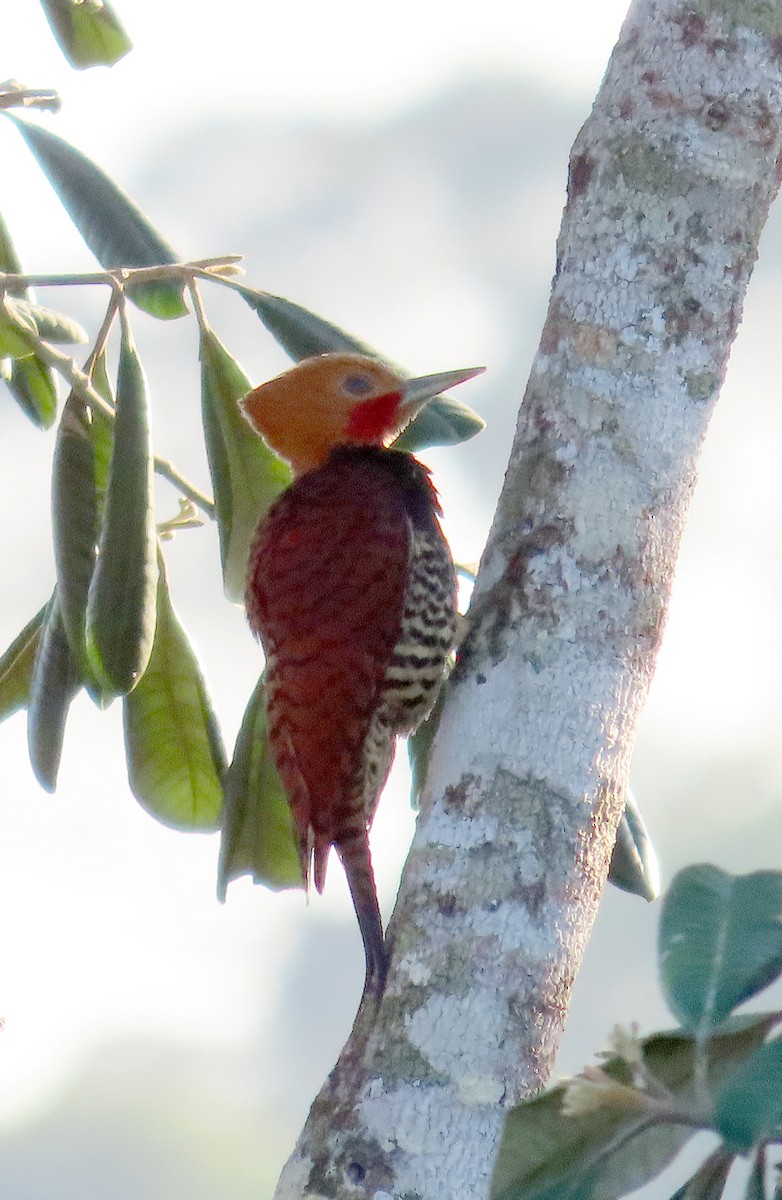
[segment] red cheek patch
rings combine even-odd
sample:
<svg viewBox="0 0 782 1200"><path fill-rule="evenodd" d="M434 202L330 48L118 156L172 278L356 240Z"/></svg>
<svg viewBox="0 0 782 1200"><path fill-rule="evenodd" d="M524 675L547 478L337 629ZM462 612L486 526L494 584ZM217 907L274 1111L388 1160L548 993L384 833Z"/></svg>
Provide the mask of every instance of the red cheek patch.
<svg viewBox="0 0 782 1200"><path fill-rule="evenodd" d="M351 412L345 431L351 441L364 442L380 442L394 426L402 396L402 392L391 392L370 399L357 404Z"/></svg>

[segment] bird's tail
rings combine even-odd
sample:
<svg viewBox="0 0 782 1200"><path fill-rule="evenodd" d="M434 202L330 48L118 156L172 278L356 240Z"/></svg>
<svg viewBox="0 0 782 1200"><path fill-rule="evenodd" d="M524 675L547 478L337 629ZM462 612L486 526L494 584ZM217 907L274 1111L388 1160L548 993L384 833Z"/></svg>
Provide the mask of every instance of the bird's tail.
<svg viewBox="0 0 782 1200"><path fill-rule="evenodd" d="M335 844L346 874L365 949L366 963L365 991L372 989L382 994L387 974L388 960L371 858L367 831L363 830Z"/></svg>

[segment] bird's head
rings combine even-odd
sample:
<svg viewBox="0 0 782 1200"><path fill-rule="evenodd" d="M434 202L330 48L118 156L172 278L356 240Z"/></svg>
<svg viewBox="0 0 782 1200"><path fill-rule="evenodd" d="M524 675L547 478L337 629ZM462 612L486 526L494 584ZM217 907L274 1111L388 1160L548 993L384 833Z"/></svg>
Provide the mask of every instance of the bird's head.
<svg viewBox="0 0 782 1200"><path fill-rule="evenodd" d="M252 427L278 455L288 461L297 475L322 465L337 445L384 445L396 437L428 400L447 389L482 372L484 368L471 368L406 380L380 362L361 354L335 353L305 359L287 371L254 389L240 402L243 413Z"/></svg>

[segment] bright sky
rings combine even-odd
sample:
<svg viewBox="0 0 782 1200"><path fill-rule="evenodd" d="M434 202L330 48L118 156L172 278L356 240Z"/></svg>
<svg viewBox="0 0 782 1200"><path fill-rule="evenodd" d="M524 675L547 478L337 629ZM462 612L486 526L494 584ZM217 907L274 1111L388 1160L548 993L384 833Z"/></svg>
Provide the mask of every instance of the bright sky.
<svg viewBox="0 0 782 1200"><path fill-rule="evenodd" d="M440 0L399 0L393 5L368 5L362 0L305 0L297 4L258 5L254 0L237 0L225 6L168 0L118 0L117 7L135 44L134 52L112 71L113 104L95 105L96 71L76 75L64 67L48 35L43 15L34 0L21 0L15 6L13 27L4 31L5 70L31 85L58 86L67 102L64 118L85 129L109 128L118 135L133 127L138 134L153 114L215 108L263 104L272 113L331 113L365 120L414 101L460 74L502 70L535 76L561 89L595 91L627 7L626 0L602 0L588 5L576 0L554 0L547 4L510 4L505 0L485 0L479 5Z"/></svg>
<svg viewBox="0 0 782 1200"><path fill-rule="evenodd" d="M136 49L112 71L73 72L63 63L36 0L15 0L13 20L4 27L0 78L15 77L32 87L54 86L63 97L63 111L51 125L112 173L125 158L142 161L149 130L206 112L339 117L368 121L409 106L457 78L511 72L590 99L596 89L627 8L627 0L550 0L545 4L487 0L470 4L444 0L406 0L368 5L367 0L304 0L290 4L238 0L221 5L179 0L115 0ZM76 777L66 808L54 810L42 844L36 842L45 799L30 780L24 757L23 726L16 723L3 742L4 771L24 773L26 813L13 834L25 829L51 889L30 896L25 845L18 847L18 875L0 879L3 909L25 915L4 938L4 969L11 963L5 985L0 978L0 1011L9 1021L0 1043L0 1116L13 1114L15 1104L33 1100L91 1038L124 1022L163 1023L197 1037L220 1025L243 1028L264 1015L243 1013L234 974L215 984L208 954L264 955L271 976L285 957L286 917L304 902L297 896L275 901L275 928L257 935L260 908L267 901L247 887L222 911L202 888L203 871L212 871L213 848L198 839L182 851L175 903L154 872L177 836L160 830L132 806L103 808L101 796L80 809ZM0 126L0 154L13 197L2 205L21 242L35 246L36 258L58 249L37 205L47 189L34 166L12 130ZM80 872L105 874L107 897L116 877L125 882L127 911L106 907L105 927L95 923L94 896L82 896ZM70 878L58 858L58 838L75 824L84 827L83 848L96 847L91 859L72 864ZM101 944L85 944L83 960L68 961L66 924L83 920ZM100 760L93 766L109 791L125 788L121 765ZM709 629L699 670L714 663L713 645L720 629ZM197 915L209 948L179 930ZM715 609L692 592L705 627ZM117 858L116 834L105 829L119 818L123 845ZM182 1009L182 978L189 980L188 1004ZM672 620L669 646L680 627ZM51 990L52 970L59 981L55 995ZM84 989L93 994L85 1008Z"/></svg>
<svg viewBox="0 0 782 1200"><path fill-rule="evenodd" d="M157 1028L204 1040L229 1027L241 1032L262 1019L255 987L242 987L236 964L262 956L272 977L285 958L288 916L300 917L301 896L273 898L239 884L225 909L218 909L202 880L213 877L214 843L169 834L120 796L127 795L116 737L104 740L88 770L103 780L103 795L78 776L77 749L66 759L55 804L37 790L25 761L23 723L16 720L2 731L3 780L14 780L11 808L0 821L18 864L0 882L4 908L21 916L3 935L4 981L0 981L0 1011L8 1020L1 1045L0 1117L13 1120L65 1075L85 1046L118 1027ZM398 0L392 5L340 0L264 5L244 0L221 6L174 0L116 0L136 49L113 69L76 72L65 66L36 0L16 0L13 19L4 30L0 78L15 77L31 87L56 87L63 99L62 112L48 124L113 173L129 160L142 163L148 131L204 113L331 116L368 121L411 105L455 79L496 72L524 74L589 97L599 82L626 7L625 0L586 5L580 0L520 5L497 0L471 5L442 0ZM0 126L4 170L3 210L28 259L66 269L70 250L48 188L12 129ZM402 794L398 805L381 838L405 843L412 819ZM95 725L87 705L73 713L66 743L77 746ZM390 900L394 876L380 864L380 882ZM81 842L71 865L62 861L76 838ZM31 873L27 854L34 845L38 871ZM274 903L274 921L262 917L265 904ZM331 891L345 908L341 880ZM307 914L315 921L324 913L323 902ZM73 925L84 928L84 939L73 939ZM213 970L223 956L226 971Z"/></svg>

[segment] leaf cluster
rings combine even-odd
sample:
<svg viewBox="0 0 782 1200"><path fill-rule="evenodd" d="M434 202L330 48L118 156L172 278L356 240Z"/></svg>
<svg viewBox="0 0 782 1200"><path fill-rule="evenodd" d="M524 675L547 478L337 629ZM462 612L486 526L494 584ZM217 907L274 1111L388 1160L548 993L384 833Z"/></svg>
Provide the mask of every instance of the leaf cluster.
<svg viewBox="0 0 782 1200"><path fill-rule="evenodd" d="M31 766L44 789L55 790L70 703L83 688L101 708L118 699L122 702L129 783L141 805L165 824L188 830L223 829L219 883L222 896L230 879L245 872L275 888L302 884L287 806L267 746L262 678L249 702L232 759L228 763L200 659L172 604L164 558L164 543L176 533L214 518L218 528L224 589L229 600L242 602L249 547L258 521L290 481L290 472L245 423L237 403L254 385L209 324L200 287L206 283L232 288L294 360L346 348L389 361L362 341L302 306L237 282L235 257L185 264L135 203L94 163L54 133L11 112L14 95L22 107L29 92L8 90L0 112L23 138L103 270L90 276L26 277L9 231L0 216L0 373L14 399L38 428L56 428L52 486L52 528L56 577L51 596L0 658L0 720L26 707ZM131 323L132 305L163 321L194 314L199 330L202 426L213 491L213 500L153 452L153 400ZM479 418L461 403L442 396L404 432L407 449L462 441L483 427ZM37 301L31 285L105 286L109 297L104 319L94 335ZM46 0L47 15L79 65L87 65L85 21L103 21L109 6ZM180 494L180 515L158 524L154 506L154 473L172 482ZM60 345L90 345L82 365L60 349ZM118 340L118 367L112 378L107 350L111 338ZM65 379L69 394L60 406L57 379Z"/></svg>
<svg viewBox="0 0 782 1200"><path fill-rule="evenodd" d="M667 1003L681 1028L643 1038L617 1030L607 1061L515 1108L507 1119L491 1186L491 1200L614 1200L654 1179L696 1133L707 1131L717 1136L719 1144L671 1200L720 1200L736 1156L751 1156L752 1165L745 1193L747 1200L762 1200L766 1193L769 1152L782 1144L782 1036L771 1036L782 1019L780 1012L739 1015L734 1010L782 975L782 872L762 871L738 877L709 864L687 868L675 878L664 901L659 938L659 975Z"/></svg>

